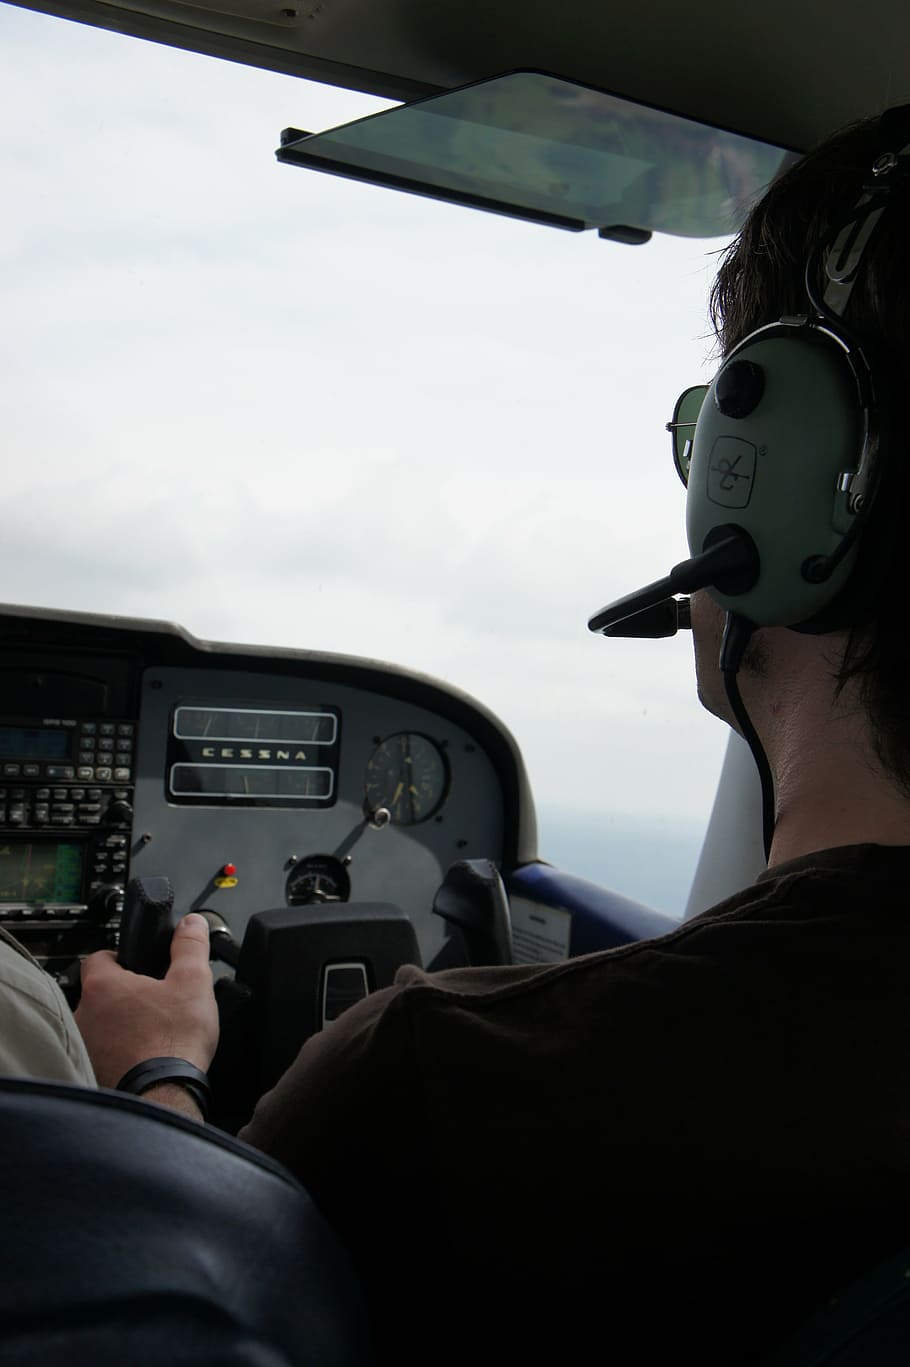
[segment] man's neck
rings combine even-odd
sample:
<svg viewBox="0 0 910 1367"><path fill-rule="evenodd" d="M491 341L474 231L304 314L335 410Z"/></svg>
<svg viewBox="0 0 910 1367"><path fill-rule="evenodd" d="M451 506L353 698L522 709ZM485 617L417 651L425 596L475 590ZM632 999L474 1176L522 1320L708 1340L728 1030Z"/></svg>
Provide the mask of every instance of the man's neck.
<svg viewBox="0 0 910 1367"><path fill-rule="evenodd" d="M835 708L814 710L806 704L790 718L782 708L769 725L768 755L776 781L777 817L769 862L770 867L821 849L857 844L910 845L910 801L883 771L872 746L868 725L860 708L848 708L842 700Z"/></svg>
<svg viewBox="0 0 910 1367"><path fill-rule="evenodd" d="M871 843L881 845L910 845L910 815L906 800L897 800L883 808L879 801L875 811L858 808L854 794L849 797L834 787L822 795L813 795L810 808L796 801L779 810L768 863L769 868L815 851L843 846Z"/></svg>

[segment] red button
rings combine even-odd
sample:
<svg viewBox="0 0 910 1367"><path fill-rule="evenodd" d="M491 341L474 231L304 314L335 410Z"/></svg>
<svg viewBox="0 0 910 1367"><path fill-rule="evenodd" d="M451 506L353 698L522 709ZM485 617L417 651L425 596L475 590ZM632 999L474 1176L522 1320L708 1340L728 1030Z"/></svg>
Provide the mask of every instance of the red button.
<svg viewBox="0 0 910 1367"><path fill-rule="evenodd" d="M235 876L237 871L235 865L231 863L226 863L223 867L222 871L224 876L229 877Z"/></svg>

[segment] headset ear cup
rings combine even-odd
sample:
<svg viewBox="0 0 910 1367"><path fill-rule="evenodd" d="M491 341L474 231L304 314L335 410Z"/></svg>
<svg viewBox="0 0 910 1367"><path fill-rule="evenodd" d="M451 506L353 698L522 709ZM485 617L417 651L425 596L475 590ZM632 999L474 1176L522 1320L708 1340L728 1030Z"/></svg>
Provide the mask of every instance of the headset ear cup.
<svg viewBox="0 0 910 1367"><path fill-rule="evenodd" d="M818 614L797 626L798 630L816 635L868 624L884 609L884 601L891 585L895 586L900 600L893 605L895 614L903 613L904 585L896 576L902 511L910 499L910 467L906 458L897 457L907 449L907 437L899 422L896 407L889 397L899 392L899 380L892 367L876 356L871 369L876 378L876 391L870 439L871 457L871 476L862 515L863 521L854 568L843 590Z"/></svg>
<svg viewBox="0 0 910 1367"><path fill-rule="evenodd" d="M721 606L760 625L798 626L812 622L844 593L857 557L860 524L866 516L853 508L844 477L857 469L869 443L870 421L866 362L827 326L802 319L765 327L744 340L727 358L707 393L695 429L687 494L687 532L691 554L698 555L715 526L733 523L747 532L757 547L761 569L754 587L741 594L724 594L711 586L708 591Z"/></svg>

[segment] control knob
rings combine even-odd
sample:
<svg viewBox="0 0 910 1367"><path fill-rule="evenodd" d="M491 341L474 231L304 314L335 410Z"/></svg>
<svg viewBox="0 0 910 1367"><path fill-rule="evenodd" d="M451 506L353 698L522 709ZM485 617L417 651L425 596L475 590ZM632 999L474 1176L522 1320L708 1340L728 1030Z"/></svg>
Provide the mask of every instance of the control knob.
<svg viewBox="0 0 910 1367"><path fill-rule="evenodd" d="M121 912L124 894L124 889L122 885L103 884L91 894L88 907L89 914L94 921L99 924L106 924L115 918Z"/></svg>
<svg viewBox="0 0 910 1367"><path fill-rule="evenodd" d="M133 810L132 806L127 800L119 799L112 802L105 813L105 817L107 824L119 827L128 827L132 824Z"/></svg>

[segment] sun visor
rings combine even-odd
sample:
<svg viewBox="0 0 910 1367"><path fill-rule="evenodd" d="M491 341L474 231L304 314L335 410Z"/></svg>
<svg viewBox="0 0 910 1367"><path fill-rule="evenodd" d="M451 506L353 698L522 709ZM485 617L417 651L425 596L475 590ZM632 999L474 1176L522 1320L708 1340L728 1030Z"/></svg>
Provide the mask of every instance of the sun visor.
<svg viewBox="0 0 910 1367"><path fill-rule="evenodd" d="M653 232L693 238L729 236L739 228L751 204L794 154L787 150L538 71L517 71L384 111L319 134L286 129L277 155L280 161L568 230L598 229L602 236L632 243L646 242Z"/></svg>

